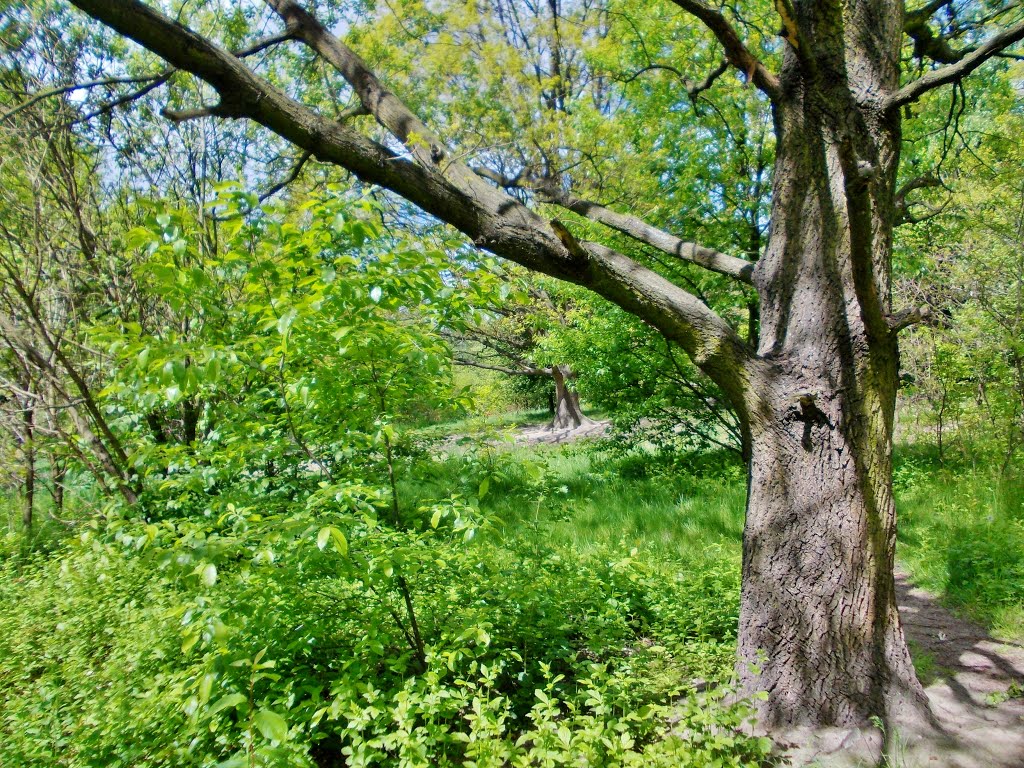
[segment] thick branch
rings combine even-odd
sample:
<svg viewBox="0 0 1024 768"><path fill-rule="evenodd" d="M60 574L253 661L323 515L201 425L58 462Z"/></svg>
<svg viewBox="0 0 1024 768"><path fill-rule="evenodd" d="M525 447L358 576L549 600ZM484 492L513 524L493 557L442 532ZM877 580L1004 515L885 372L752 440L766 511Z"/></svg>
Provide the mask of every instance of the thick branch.
<svg viewBox="0 0 1024 768"><path fill-rule="evenodd" d="M965 55L957 62L929 72L906 85L891 95L884 104L885 108L890 110L915 101L928 91L960 80L1011 45L1024 39L1024 20L995 35L972 52Z"/></svg>
<svg viewBox="0 0 1024 768"><path fill-rule="evenodd" d="M937 318L935 313L930 306L922 305L922 306L909 308L901 310L895 313L888 318L888 324L891 332L896 333L906 328L916 324L933 324L937 322Z"/></svg>
<svg viewBox="0 0 1024 768"><path fill-rule="evenodd" d="M653 226L634 216L619 213L600 205L551 188L542 190L543 201L556 204L582 216L605 225L640 242L647 244L661 251L710 270L731 277L747 284L752 284L753 263L691 242L687 242Z"/></svg>
<svg viewBox="0 0 1024 768"><path fill-rule="evenodd" d="M774 100L778 95L780 88L777 76L766 68L750 51L743 42L736 31L723 14L699 0L672 0L675 4L701 21L716 37L724 49L730 64L745 74L760 90Z"/></svg>
<svg viewBox="0 0 1024 768"><path fill-rule="evenodd" d="M72 0L74 5L172 63L206 81L243 116L252 119L318 159L346 168L361 180L389 189L470 237L477 246L539 272L589 288L648 322L682 347L729 394L738 409L743 409L754 359L752 352L724 321L692 295L652 271L602 246L568 247L552 226L517 200L469 172L451 174L404 159L379 144L297 102L247 68L237 57L177 22L136 0ZM351 77L371 89L359 97L383 124L409 112L402 104L372 89L379 86L375 78L366 84L354 72Z"/></svg>
<svg viewBox="0 0 1024 768"><path fill-rule="evenodd" d="M948 40L941 35L936 35L929 24L931 18L938 10L951 4L951 0L935 0L926 5L913 11L907 12L904 19L904 32L914 40L914 55L918 58L926 57L940 63L951 64L960 61L971 49L957 51L951 47Z"/></svg>
<svg viewBox="0 0 1024 768"><path fill-rule="evenodd" d="M326 28L311 14L293 0L266 0L267 4L280 16L292 34L299 38L340 73L353 89L363 105L381 125L395 136L426 169L445 169L461 187L476 191L480 182L464 165L451 159L443 141L393 93L387 89L359 56Z"/></svg>

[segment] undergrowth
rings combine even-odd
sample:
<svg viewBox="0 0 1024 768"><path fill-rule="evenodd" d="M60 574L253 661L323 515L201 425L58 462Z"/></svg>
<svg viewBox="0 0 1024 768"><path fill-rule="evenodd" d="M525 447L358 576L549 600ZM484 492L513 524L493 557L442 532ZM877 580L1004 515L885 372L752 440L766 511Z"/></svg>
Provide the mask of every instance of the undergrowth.
<svg viewBox="0 0 1024 768"><path fill-rule="evenodd" d="M1003 472L1001 461L980 462L949 456L941 463L935 451L924 447L905 447L897 451L894 478L899 518L898 559L918 584L942 596L950 604L1006 640L1024 640L1024 474L1012 467Z"/></svg>
<svg viewBox="0 0 1024 768"><path fill-rule="evenodd" d="M672 515L707 506L714 488L652 461L639 478L622 479L614 458L586 448L559 453L489 454L484 450L437 463L420 460L405 468L401 530L380 524L386 495L359 488L327 488L300 507L271 514L242 508L215 518L93 521L55 551L16 557L12 536L0 581L0 694L7 703L0 716L4 766L357 766L762 765L768 758L770 742L742 734L752 710L729 699L738 601L735 493L706 515L699 537L673 530Z"/></svg>
<svg viewBox="0 0 1024 768"><path fill-rule="evenodd" d="M0 574L0 733L6 766L359 766L762 765L769 759L769 742L741 735L751 709L729 697L735 643L744 489L743 468L730 454L663 455L601 443L513 450L475 441L440 454L411 450L399 464L400 525L385 525L388 492L353 486L326 487L289 507L233 509L217 518L196 515L144 521L111 518L68 529L54 522L30 545L8 532ZM1005 636L1021 638L1024 588L1024 496L1021 478L984 465L940 463L926 450L901 449L894 474L901 523L898 556L915 580Z"/></svg>

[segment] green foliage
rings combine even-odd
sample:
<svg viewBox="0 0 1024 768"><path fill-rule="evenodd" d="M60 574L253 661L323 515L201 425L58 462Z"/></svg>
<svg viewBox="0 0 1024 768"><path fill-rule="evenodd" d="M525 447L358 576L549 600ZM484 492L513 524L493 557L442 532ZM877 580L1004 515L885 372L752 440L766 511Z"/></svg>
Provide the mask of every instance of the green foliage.
<svg viewBox="0 0 1024 768"><path fill-rule="evenodd" d="M929 185L909 198L907 217L922 220L900 230L899 269L905 276L898 286L904 302L929 306L940 322L907 337L902 343L907 394L921 423L931 428L942 457L951 448L1011 467L1024 444L1024 231L1024 214L1019 203L1024 190L1019 171L1023 159L1019 139L1024 120L1014 105L1019 96L1013 73L994 71L970 118L955 131L934 129L947 113L947 106L930 103L915 129L923 134L915 144L914 164L935 163L942 173L942 185L934 174Z"/></svg>
<svg viewBox="0 0 1024 768"><path fill-rule="evenodd" d="M17 572L10 562L1 577L0 689L8 705L0 718L6 765L333 765L559 765L580 763L608 765L759 765L770 744L738 735L749 710L722 702L728 688L697 695L694 679L722 681L730 675L735 625L735 563L709 561L703 570L678 569L656 558L600 546L583 555L568 547L495 539L489 534L467 545L464 522L473 509L454 501L422 506L420 529L401 532L377 524L377 511L387 505L369 489L325 489L302 510L284 516L237 511L215 520L167 520L153 525L120 520L92 526L55 558L40 558ZM399 584L406 578L425 650L421 665ZM708 620L726 604L722 621Z"/></svg>
<svg viewBox="0 0 1024 768"><path fill-rule="evenodd" d="M975 466L965 463L941 466L934 451L908 452L898 462L895 473L900 520L900 541L898 553L918 584L948 597L953 604L1005 637L1019 641L1024 635L1024 482L1017 473L1001 473L999 465Z"/></svg>
<svg viewBox="0 0 1024 768"><path fill-rule="evenodd" d="M126 233L125 245L138 255L132 269L147 314L144 322L116 315L89 328L90 343L111 349L114 375L98 395L124 439L131 462L146 492L144 502L153 516L195 511L219 516L230 504L245 506L255 500L280 510L299 494L310 494L321 479L332 483L382 474L407 447L401 422L431 412L457 412L469 403L466 394L451 387L449 351L437 331L465 306L442 277L450 259L443 252L385 237L373 220L377 208L368 200L352 202L331 193L312 199L296 213L259 209L250 195L227 185L214 207L224 217L217 249L210 249L187 212L154 205L143 226Z"/></svg>

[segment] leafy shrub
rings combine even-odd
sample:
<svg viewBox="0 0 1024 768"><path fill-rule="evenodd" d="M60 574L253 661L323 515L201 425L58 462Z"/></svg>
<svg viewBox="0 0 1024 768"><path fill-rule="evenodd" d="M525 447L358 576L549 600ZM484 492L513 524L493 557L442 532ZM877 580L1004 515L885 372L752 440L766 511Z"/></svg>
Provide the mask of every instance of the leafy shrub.
<svg viewBox="0 0 1024 768"><path fill-rule="evenodd" d="M379 500L369 488L326 489L303 510L269 516L236 508L217 519L167 520L154 524L114 521L85 531L55 557L2 566L0 577L0 692L7 704L0 716L5 765L119 766L542 765L758 765L767 757L769 743L739 735L750 710L723 702L727 687L697 695L692 679L726 680L732 667L737 583L731 563L700 573L680 573L670 565L607 548L580 555L565 547L465 541L473 529L472 508L452 500L422 507L423 526L400 533L376 524Z"/></svg>

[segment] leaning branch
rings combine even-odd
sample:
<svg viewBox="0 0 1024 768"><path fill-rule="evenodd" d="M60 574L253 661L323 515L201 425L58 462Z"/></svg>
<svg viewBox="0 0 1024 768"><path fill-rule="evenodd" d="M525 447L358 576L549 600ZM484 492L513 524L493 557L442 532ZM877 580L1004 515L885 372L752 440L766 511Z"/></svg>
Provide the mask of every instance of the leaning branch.
<svg viewBox="0 0 1024 768"><path fill-rule="evenodd" d="M619 213L596 203L585 201L573 195L549 187L540 191L544 202L552 203L606 226L662 252L742 282L751 285L754 264L738 257L728 255L695 243L684 241L677 237L653 226L635 216Z"/></svg>
<svg viewBox="0 0 1024 768"><path fill-rule="evenodd" d="M727 323L697 298L651 270L603 246L592 244L567 246L564 235L521 202L465 170L470 179L410 161L356 131L301 104L253 72L228 51L138 0L71 0L74 5L183 70L189 71L212 86L234 115L251 119L322 161L343 167L361 180L391 190L428 213L462 231L477 246L533 270L586 287L646 321L678 344L727 392L738 411L744 416L753 368L758 364L754 354ZM392 118L377 102L363 103L381 121Z"/></svg>
<svg viewBox="0 0 1024 768"><path fill-rule="evenodd" d="M888 97L883 106L887 110L891 110L913 102L929 91L947 84L957 82L1011 45L1024 39L1024 20L996 34L972 52L967 54L957 62L931 71L904 86Z"/></svg>
<svg viewBox="0 0 1024 768"><path fill-rule="evenodd" d="M886 318L891 332L895 334L908 327L919 324L938 324L939 318L931 307L927 305L920 305L922 306L907 308L899 311Z"/></svg>
<svg viewBox="0 0 1024 768"><path fill-rule="evenodd" d="M378 123L402 143L424 168L432 170L444 170L460 187L476 192L479 182L467 167L452 159L443 141L422 120L385 86L355 51L351 49L298 3L293 0L265 0L284 22L290 33L299 39L340 73L353 89L365 109L377 119Z"/></svg>
<svg viewBox="0 0 1024 768"><path fill-rule="evenodd" d="M458 365L492 371L514 376L529 376L533 377L544 376L551 376L551 368L537 368L533 367L513 368L480 362L469 358L458 357L454 359L454 363Z"/></svg>
<svg viewBox="0 0 1024 768"><path fill-rule="evenodd" d="M672 0L675 4L701 21L715 36L723 47L730 64L748 76L749 81L774 100L780 94L780 84L776 75L766 68L762 62L747 48L735 29L721 12L712 8L700 0Z"/></svg>

